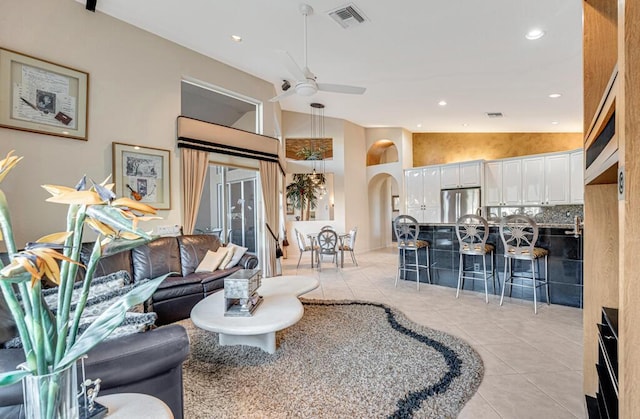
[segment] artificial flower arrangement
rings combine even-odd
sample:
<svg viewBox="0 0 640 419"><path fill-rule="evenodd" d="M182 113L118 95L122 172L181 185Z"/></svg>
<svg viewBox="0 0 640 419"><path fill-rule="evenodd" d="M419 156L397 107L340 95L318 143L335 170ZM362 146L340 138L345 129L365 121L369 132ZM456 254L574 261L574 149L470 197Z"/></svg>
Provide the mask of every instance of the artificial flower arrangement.
<svg viewBox="0 0 640 419"><path fill-rule="evenodd" d="M46 201L68 205L66 231L45 236L19 250L15 245L8 204L5 193L0 189L0 231L11 262L6 267L0 261L0 287L21 339L26 361L22 368L0 375L0 385L11 385L30 375L43 376L65 370L107 337L123 320L128 309L147 300L167 275L142 283L117 301L94 320L82 334L78 334L81 316L85 306L98 260L102 257L132 248L152 240L152 236L138 228L138 221L154 219L155 209L147 205L125 197L118 199L112 191L114 185L107 183L109 178L100 184L94 183L89 187L84 177L75 188L50 185L42 185L52 196ZM38 389L42 413L39 417L56 417L56 382L47 388ZM88 263L84 267L80 261L83 231L85 224L98 233ZM43 277L58 285L58 307L52 310L41 295ZM81 294L73 312L71 303L74 280L81 265L85 270ZM0 183L22 158L13 155L13 150L0 163Z"/></svg>

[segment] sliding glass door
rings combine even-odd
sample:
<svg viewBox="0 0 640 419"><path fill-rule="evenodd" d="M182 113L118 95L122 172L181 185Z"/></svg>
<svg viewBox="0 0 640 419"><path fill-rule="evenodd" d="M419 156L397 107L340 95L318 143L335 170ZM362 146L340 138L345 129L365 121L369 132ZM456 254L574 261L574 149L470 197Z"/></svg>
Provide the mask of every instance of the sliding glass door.
<svg viewBox="0 0 640 419"><path fill-rule="evenodd" d="M196 233L214 234L220 237L223 242L236 244L248 248L249 252L256 253L258 249L258 216L256 196L260 193L259 189L258 174L256 170L211 164L209 168L208 181L205 186L196 223Z"/></svg>

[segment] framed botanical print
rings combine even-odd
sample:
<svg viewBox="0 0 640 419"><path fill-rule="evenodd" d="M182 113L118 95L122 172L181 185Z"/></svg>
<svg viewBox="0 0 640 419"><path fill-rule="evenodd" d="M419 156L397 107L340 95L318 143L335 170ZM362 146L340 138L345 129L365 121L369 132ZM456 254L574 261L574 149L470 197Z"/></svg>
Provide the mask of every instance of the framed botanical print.
<svg viewBox="0 0 640 419"><path fill-rule="evenodd" d="M126 196L149 205L158 209L171 209L170 184L170 151L168 150L126 144L114 142L112 146L113 152L113 169L115 185L115 192L117 196Z"/></svg>

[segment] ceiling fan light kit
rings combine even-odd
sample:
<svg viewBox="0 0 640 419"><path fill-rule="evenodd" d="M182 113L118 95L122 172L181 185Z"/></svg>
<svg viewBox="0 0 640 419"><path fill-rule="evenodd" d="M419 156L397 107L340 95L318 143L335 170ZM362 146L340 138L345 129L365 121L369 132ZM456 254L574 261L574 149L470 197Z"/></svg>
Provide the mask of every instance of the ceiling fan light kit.
<svg viewBox="0 0 640 419"><path fill-rule="evenodd" d="M355 86L321 83L316 83L316 75L312 73L308 67L307 50L307 17L313 13L313 8L307 4L300 4L299 9L304 18L304 67L300 67L291 56L289 53L283 50L277 50L280 56L284 66L287 70L295 79L294 88L285 90L284 92L270 99L269 102L275 102L292 95L297 94L301 96L312 96L318 91L322 91L351 94L363 94L366 90L366 88Z"/></svg>

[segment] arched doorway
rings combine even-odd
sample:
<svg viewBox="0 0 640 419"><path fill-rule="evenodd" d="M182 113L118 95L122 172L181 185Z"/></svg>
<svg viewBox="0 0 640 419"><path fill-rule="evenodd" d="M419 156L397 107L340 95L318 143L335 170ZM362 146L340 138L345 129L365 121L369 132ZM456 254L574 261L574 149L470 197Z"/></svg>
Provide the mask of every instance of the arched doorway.
<svg viewBox="0 0 640 419"><path fill-rule="evenodd" d="M398 181L395 177L388 173L378 173L369 180L368 187L370 222L370 237L371 249L377 249L389 246L392 242L392 222L395 216L399 215L399 212L393 210L393 196L400 196L400 186Z"/></svg>

